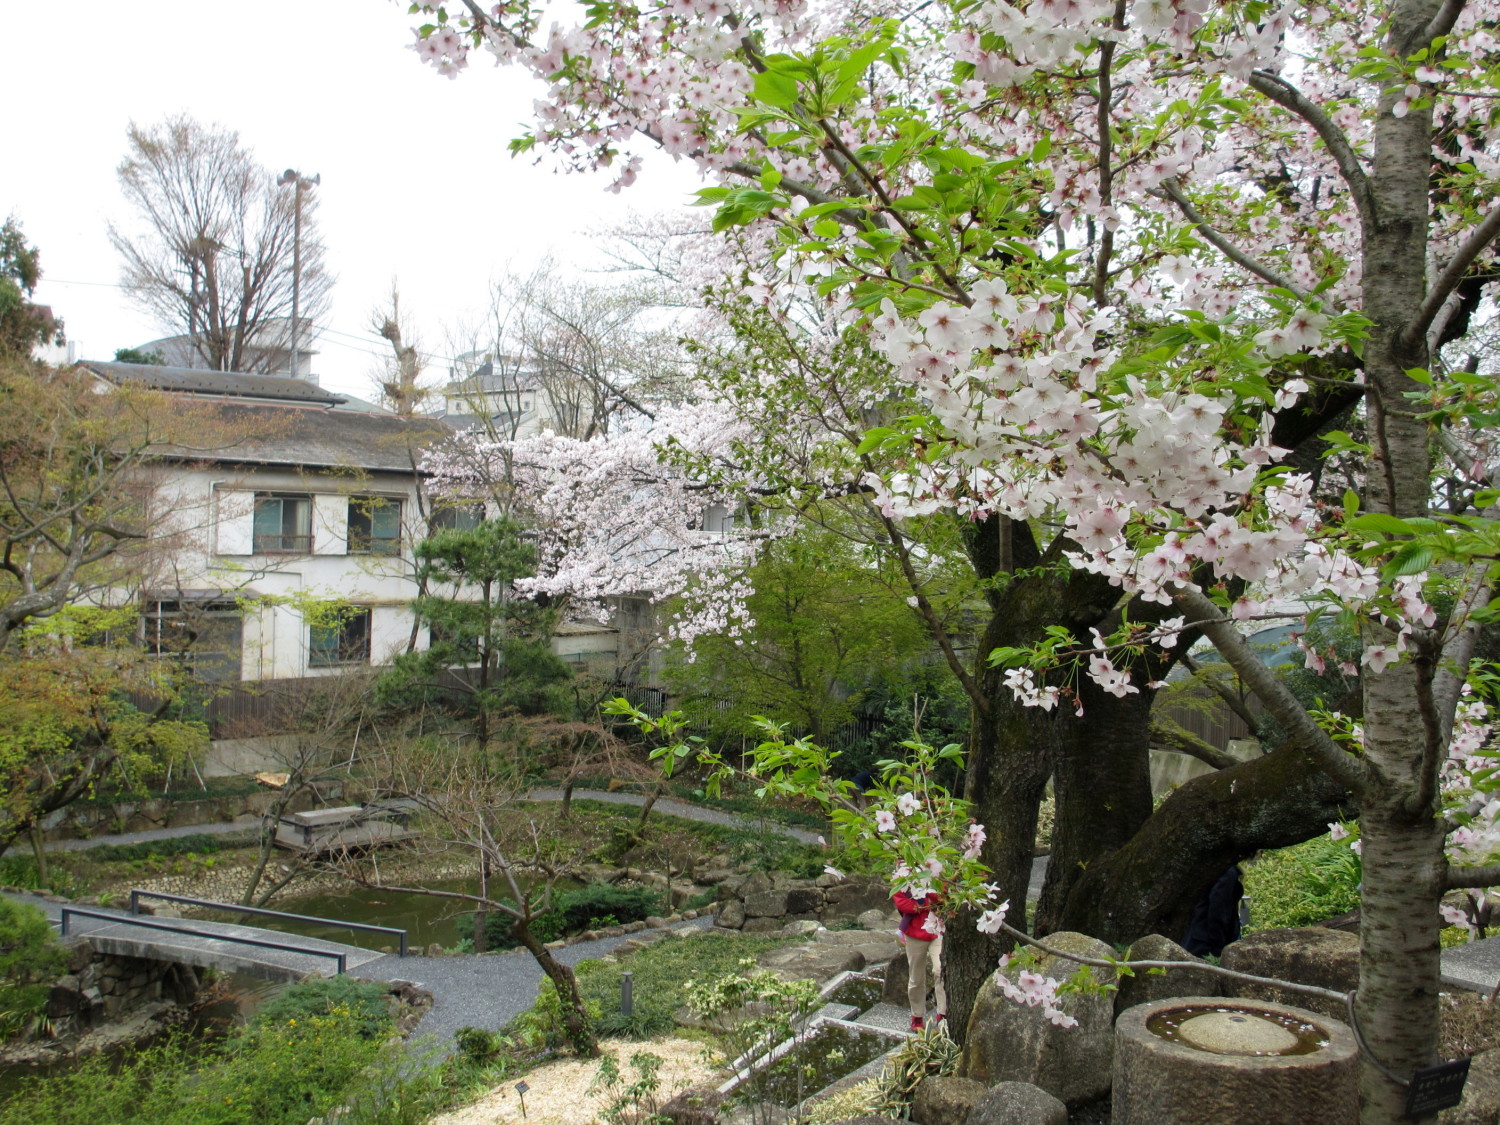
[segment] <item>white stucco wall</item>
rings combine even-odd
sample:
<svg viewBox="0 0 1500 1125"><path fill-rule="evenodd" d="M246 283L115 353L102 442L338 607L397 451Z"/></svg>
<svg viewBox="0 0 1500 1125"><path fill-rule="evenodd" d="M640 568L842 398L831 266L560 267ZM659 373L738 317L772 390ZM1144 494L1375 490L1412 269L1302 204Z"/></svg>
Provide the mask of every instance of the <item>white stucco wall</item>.
<svg viewBox="0 0 1500 1125"><path fill-rule="evenodd" d="M247 681L335 674L341 667L315 667L308 664L308 626L298 606L280 600L339 599L371 611L370 652L372 663L383 664L408 645L413 619L408 603L415 594L411 553L418 513L415 484L409 476L382 473L355 480L347 474L275 468L250 468L227 472L223 467L157 466L161 515L158 526L170 526L174 532L155 553L142 589L142 596L170 600L178 591L214 591L252 605L243 618L241 678ZM254 554L253 515L255 494L271 492L311 497L311 553ZM350 498L374 496L401 501L403 533L399 555L348 554L347 516ZM426 645L424 629L418 645Z"/></svg>

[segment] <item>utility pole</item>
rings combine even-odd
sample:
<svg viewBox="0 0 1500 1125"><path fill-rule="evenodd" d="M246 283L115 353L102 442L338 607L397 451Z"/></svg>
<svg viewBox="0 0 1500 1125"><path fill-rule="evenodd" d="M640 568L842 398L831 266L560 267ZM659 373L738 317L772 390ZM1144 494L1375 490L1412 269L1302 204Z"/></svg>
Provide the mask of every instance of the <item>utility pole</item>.
<svg viewBox="0 0 1500 1125"><path fill-rule="evenodd" d="M321 183L321 174L305 177L295 170L288 167L277 180L278 186L294 185L294 242L292 320L290 372L292 378L299 378L299 359L301 330L300 321L300 246L303 191Z"/></svg>

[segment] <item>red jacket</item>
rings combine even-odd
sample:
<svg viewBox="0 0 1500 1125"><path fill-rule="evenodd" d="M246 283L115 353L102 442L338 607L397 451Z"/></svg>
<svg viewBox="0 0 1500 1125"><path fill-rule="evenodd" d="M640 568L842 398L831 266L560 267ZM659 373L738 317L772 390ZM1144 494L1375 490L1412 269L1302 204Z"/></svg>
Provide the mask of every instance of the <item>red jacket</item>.
<svg viewBox="0 0 1500 1125"><path fill-rule="evenodd" d="M919 898L915 898L903 891L897 891L894 896L895 905L902 915L900 930L909 940L932 941L937 935L926 928L926 923L933 910L940 902L940 896L935 892Z"/></svg>

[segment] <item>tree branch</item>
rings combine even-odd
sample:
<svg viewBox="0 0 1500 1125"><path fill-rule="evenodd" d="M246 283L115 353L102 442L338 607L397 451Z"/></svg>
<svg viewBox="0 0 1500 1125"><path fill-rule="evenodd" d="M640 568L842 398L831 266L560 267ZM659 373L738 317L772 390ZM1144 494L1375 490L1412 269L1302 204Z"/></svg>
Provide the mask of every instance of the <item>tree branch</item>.
<svg viewBox="0 0 1500 1125"><path fill-rule="evenodd" d="M1274 286L1285 288L1305 302L1310 299L1310 295L1294 282L1277 273L1230 242L1208 222L1182 192L1180 187L1173 178L1162 181L1161 192L1174 202L1202 237L1232 261L1254 275Z"/></svg>
<svg viewBox="0 0 1500 1125"><path fill-rule="evenodd" d="M1259 720L1246 706L1244 701L1219 680L1213 676L1201 675L1202 667L1189 654L1183 654L1179 661L1188 672L1198 677L1200 681L1218 696L1230 710L1253 730L1256 726Z"/></svg>
<svg viewBox="0 0 1500 1125"><path fill-rule="evenodd" d="M1365 770L1357 760L1341 748L1316 723L1286 685L1269 669L1234 626L1202 591L1195 587L1177 586L1173 593L1173 601L1201 626L1218 651L1303 749L1332 778L1348 789L1363 802L1367 781Z"/></svg>
<svg viewBox="0 0 1500 1125"><path fill-rule="evenodd" d="M1489 213L1470 233L1469 237L1432 284L1416 316L1407 324L1402 333L1402 344L1409 347L1421 342L1450 295L1455 291L1472 263L1500 234L1500 205L1496 205Z"/></svg>
<svg viewBox="0 0 1500 1125"><path fill-rule="evenodd" d="M1500 885L1500 865L1491 865L1476 867L1461 867L1449 865L1444 884L1447 889L1470 889L1485 888Z"/></svg>
<svg viewBox="0 0 1500 1125"><path fill-rule="evenodd" d="M1255 70L1249 77L1248 84L1269 99L1289 110L1310 125L1323 141L1350 190L1362 219L1367 226L1371 225L1375 217L1374 199L1369 180L1354 149L1343 132L1319 105L1307 98L1292 84L1280 76L1264 70Z"/></svg>
<svg viewBox="0 0 1500 1125"><path fill-rule="evenodd" d="M1154 716L1150 720L1150 739L1176 751L1190 756L1217 770L1228 768L1239 763L1238 759L1212 745L1170 719Z"/></svg>
<svg viewBox="0 0 1500 1125"><path fill-rule="evenodd" d="M1084 956L1053 947L1002 921L1002 932L1023 944L1039 950L1050 956L1093 967L1115 970L1126 968L1134 971L1159 969L1168 971L1189 969L1208 972L1232 980L1287 989L1311 996L1345 1003L1348 994L1312 985L1236 971L1204 961L1109 960Z"/></svg>

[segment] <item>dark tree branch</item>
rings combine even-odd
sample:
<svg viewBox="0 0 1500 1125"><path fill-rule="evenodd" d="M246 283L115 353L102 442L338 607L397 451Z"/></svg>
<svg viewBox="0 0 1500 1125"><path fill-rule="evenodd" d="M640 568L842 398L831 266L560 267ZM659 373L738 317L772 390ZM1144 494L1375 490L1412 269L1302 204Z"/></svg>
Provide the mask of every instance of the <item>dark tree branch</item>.
<svg viewBox="0 0 1500 1125"><path fill-rule="evenodd" d="M1153 715L1150 726L1151 741L1167 748L1190 756L1217 770L1228 768L1239 763L1238 759L1207 742L1170 719Z"/></svg>
<svg viewBox="0 0 1500 1125"><path fill-rule="evenodd" d="M1197 622L1224 658L1304 751L1334 780L1361 797L1366 783L1365 771L1357 760L1341 748L1312 718L1286 685L1269 669L1229 619L1223 616L1211 600L1195 587L1178 586L1173 595L1174 602Z"/></svg>
<svg viewBox="0 0 1500 1125"><path fill-rule="evenodd" d="M1496 205L1489 213L1470 233L1468 238L1449 263L1434 281L1416 315L1403 330L1401 343L1406 347L1413 347L1421 343L1449 297L1457 290L1469 268L1477 258L1500 234L1500 205Z"/></svg>

